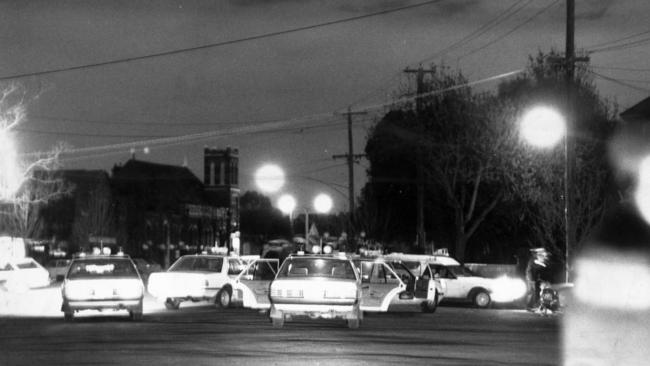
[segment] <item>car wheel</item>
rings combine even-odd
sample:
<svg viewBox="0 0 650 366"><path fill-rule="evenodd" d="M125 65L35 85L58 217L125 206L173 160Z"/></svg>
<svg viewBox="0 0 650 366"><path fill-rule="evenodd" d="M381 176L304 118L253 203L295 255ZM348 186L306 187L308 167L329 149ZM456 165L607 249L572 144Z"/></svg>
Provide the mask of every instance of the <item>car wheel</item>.
<svg viewBox="0 0 650 366"><path fill-rule="evenodd" d="M165 307L169 310L175 310L179 309L181 301L177 299L171 298L167 298L165 302Z"/></svg>
<svg viewBox="0 0 650 366"><path fill-rule="evenodd" d="M360 320L357 318L349 318L351 319L347 319L347 324L349 329L358 329L360 324Z"/></svg>
<svg viewBox="0 0 650 366"><path fill-rule="evenodd" d="M230 307L231 303L231 290L227 288L228 289L223 289L218 293L217 297L217 301L220 307L225 308L226 308Z"/></svg>
<svg viewBox="0 0 650 366"><path fill-rule="evenodd" d="M73 321L74 317L74 313L72 312L64 312L64 320L67 322Z"/></svg>
<svg viewBox="0 0 650 366"><path fill-rule="evenodd" d="M482 308L486 308L490 305L491 301L490 294L485 291L481 290L476 293L474 297L474 303L477 307Z"/></svg>
<svg viewBox="0 0 650 366"><path fill-rule="evenodd" d="M282 328L284 324L284 317L281 317L277 318L275 317L270 319L272 319L272 322L273 328Z"/></svg>

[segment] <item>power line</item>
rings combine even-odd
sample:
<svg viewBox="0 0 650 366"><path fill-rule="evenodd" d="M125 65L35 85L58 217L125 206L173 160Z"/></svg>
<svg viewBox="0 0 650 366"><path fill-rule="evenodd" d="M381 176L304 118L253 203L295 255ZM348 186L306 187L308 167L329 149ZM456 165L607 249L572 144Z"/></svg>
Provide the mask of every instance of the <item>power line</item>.
<svg viewBox="0 0 650 366"><path fill-rule="evenodd" d="M239 43L268 38L309 30L356 21L368 18L416 8L425 6L440 2L441 0L431 0L420 3L398 7L351 17L283 30L256 35L204 45L138 56L124 58L81 65L26 73L4 76L0 76L0 81L65 72L92 68L125 63L179 54L220 47Z"/></svg>
<svg viewBox="0 0 650 366"><path fill-rule="evenodd" d="M509 18L517 13L530 4L534 0L528 0L524 3L520 0L509 7L498 15L482 25L458 41L453 43L432 55L420 61L420 63L436 58L441 57L450 52L474 40L479 38L489 30L497 26Z"/></svg>
<svg viewBox="0 0 650 366"><path fill-rule="evenodd" d="M184 122L180 123L170 122L159 122L137 121L125 121L85 119L36 115L28 115L28 120L46 121L50 121L68 123L95 124L105 125L146 126L184 127L193 126L203 126L226 125L251 124L255 123L274 122L281 121L281 119L269 119L245 121L226 121L204 122Z"/></svg>
<svg viewBox="0 0 650 366"><path fill-rule="evenodd" d="M540 15L548 10L559 2L559 0L555 0L547 6L543 8L530 17L507 32L478 48L477 48L458 57L458 60L464 58L482 50L503 39L516 31L536 18Z"/></svg>
<svg viewBox="0 0 650 366"><path fill-rule="evenodd" d="M636 72L646 72L650 71L650 68L636 68L618 67L606 66L590 65L590 67L594 69L613 70L625 71Z"/></svg>
<svg viewBox="0 0 650 366"><path fill-rule="evenodd" d="M646 30L648 31L645 31L626 36L621 38L597 44L586 47L586 49L593 49L597 48L608 47L613 45L616 43L630 39L643 35L648 34L650 33L650 30Z"/></svg>
<svg viewBox="0 0 650 366"><path fill-rule="evenodd" d="M417 62L414 64L422 64L422 63L441 56L473 40L478 38L488 30L498 25L527 6L527 5L534 0L527 0L525 4L521 5L524 0L519 0L502 12L497 16L493 18L458 41ZM377 87L349 104L353 106L355 105L369 96L385 88L382 87ZM378 85L383 85L394 80L403 74L400 71L382 80ZM520 5L516 10L512 9Z"/></svg>
<svg viewBox="0 0 650 366"><path fill-rule="evenodd" d="M294 124L301 123L307 123L333 117L333 113L322 113L320 114L264 123L252 126L245 126L234 128L183 135L149 139L105 145L70 149L63 152L67 155L74 154L92 154L114 150L129 150L132 148L156 146L172 146L195 142L213 138L221 138L231 136L270 130L274 130L291 127L293 125L292 129L300 129ZM381 108L416 99L425 96L439 94L469 86L476 85L507 77L523 72L523 70L515 70L509 72L475 81L453 86L449 88L431 91L420 95L403 97L396 100L375 105L364 106L363 110L369 110ZM41 152L22 153L22 157L32 157L41 155ZM310 126L304 126L303 129Z"/></svg>
<svg viewBox="0 0 650 366"><path fill-rule="evenodd" d="M603 47L595 49L588 50L589 53L596 53L616 51L632 48L638 47L650 42L650 36L639 40L628 42L622 44L609 46L610 47Z"/></svg>
<svg viewBox="0 0 650 366"><path fill-rule="evenodd" d="M626 82L622 81L618 79L609 77L593 71L588 71L591 73L600 78L620 85L628 87L635 90L644 92L649 93L650 93L650 89L646 88L644 88L634 85L632 85Z"/></svg>

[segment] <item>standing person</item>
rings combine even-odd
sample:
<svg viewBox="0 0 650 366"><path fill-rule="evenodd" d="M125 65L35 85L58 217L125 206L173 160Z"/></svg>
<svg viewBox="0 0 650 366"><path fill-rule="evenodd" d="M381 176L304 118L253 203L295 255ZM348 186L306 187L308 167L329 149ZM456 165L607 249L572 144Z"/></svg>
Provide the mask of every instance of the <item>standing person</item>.
<svg viewBox="0 0 650 366"><path fill-rule="evenodd" d="M540 284L542 279L542 273L546 266L546 252L544 248L536 248L531 250L531 254L526 269L526 279L528 290L528 295L527 310L532 311L539 305Z"/></svg>

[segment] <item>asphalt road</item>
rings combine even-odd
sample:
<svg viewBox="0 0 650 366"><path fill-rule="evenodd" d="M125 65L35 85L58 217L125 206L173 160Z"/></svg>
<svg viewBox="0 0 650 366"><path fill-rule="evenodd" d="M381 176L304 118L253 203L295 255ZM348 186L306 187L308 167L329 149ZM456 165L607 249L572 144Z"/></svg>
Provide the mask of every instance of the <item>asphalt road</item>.
<svg viewBox="0 0 650 366"><path fill-rule="evenodd" d="M454 365L560 365L560 315L546 317L514 309L481 309L442 306L433 314L414 312L395 312L379 314L367 314L359 329L349 330L343 320L296 319L275 330L265 314L246 309L218 309L203 303L184 305L177 311L168 311L149 300L145 305L145 320L138 323L130 321L126 313L107 313L89 312L75 318L73 323L65 323L55 304L32 299L30 304L37 307L37 313L17 313L0 315L0 366L27 365L281 365Z"/></svg>

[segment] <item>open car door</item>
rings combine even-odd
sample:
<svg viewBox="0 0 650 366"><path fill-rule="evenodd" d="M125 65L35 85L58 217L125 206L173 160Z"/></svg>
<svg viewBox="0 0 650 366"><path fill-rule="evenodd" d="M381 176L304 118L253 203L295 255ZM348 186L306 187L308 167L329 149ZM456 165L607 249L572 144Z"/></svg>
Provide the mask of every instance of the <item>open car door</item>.
<svg viewBox="0 0 650 366"><path fill-rule="evenodd" d="M235 285L236 291L241 297L242 304L244 308L265 309L270 308L270 301L269 297L270 285L278 270L279 260L274 258L266 258L262 259L258 258L249 262L243 271L238 275Z"/></svg>
<svg viewBox="0 0 650 366"><path fill-rule="evenodd" d="M390 266L383 262L369 260L367 261L361 260L359 264L361 275L362 289L361 310L375 312L386 312L393 298L406 289L406 286L395 272Z"/></svg>

